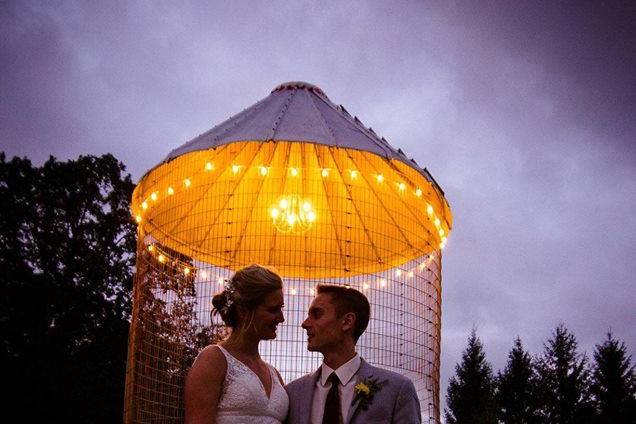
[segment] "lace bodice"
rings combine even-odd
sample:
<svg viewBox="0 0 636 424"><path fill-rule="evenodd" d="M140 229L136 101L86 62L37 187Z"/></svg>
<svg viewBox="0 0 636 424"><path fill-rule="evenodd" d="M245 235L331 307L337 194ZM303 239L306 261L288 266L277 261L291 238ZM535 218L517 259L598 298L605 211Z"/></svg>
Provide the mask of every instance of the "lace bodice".
<svg viewBox="0 0 636 424"><path fill-rule="evenodd" d="M225 356L227 361L227 370L217 411L217 423L222 424L278 424L283 422L287 415L289 401L287 393L280 383L277 373L272 366L268 364L272 385L269 399L261 381L255 373L221 346L217 346Z"/></svg>

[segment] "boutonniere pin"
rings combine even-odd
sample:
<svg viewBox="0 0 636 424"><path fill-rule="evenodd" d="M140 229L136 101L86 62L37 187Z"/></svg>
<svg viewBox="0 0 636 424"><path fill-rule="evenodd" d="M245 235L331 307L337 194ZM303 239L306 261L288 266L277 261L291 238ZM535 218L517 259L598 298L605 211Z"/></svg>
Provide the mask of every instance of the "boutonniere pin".
<svg viewBox="0 0 636 424"><path fill-rule="evenodd" d="M354 397L353 402L360 401L360 407L365 410L372 401L375 394L381 389L382 385L376 378L370 377L362 380L357 383L354 387Z"/></svg>

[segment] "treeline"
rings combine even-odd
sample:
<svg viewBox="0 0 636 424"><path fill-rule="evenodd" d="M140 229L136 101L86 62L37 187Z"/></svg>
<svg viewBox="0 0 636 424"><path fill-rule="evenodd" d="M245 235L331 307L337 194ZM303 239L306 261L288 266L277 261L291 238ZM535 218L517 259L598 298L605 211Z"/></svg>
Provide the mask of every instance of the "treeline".
<svg viewBox="0 0 636 424"><path fill-rule="evenodd" d="M574 335L563 325L559 325L544 346L543 353L533 356L525 350L520 337L515 340L504 369L495 374L487 360L483 346L475 331L471 333L460 363L456 365L455 374L450 380L446 397L447 405L445 416L447 424L632 424L636 422L636 379L630 356L624 343L609 333L603 342L595 346L592 360L578 350L578 344Z"/></svg>
<svg viewBox="0 0 636 424"><path fill-rule="evenodd" d="M36 423L116 423L122 421L132 282L135 261L136 227L130 216L129 204L134 186L123 165L112 156L81 156L77 159L63 162L51 158L41 166L34 166L25 158L6 159L0 152L0 330L2 337L0 361L5 392L3 396L4 415L9 422Z"/></svg>

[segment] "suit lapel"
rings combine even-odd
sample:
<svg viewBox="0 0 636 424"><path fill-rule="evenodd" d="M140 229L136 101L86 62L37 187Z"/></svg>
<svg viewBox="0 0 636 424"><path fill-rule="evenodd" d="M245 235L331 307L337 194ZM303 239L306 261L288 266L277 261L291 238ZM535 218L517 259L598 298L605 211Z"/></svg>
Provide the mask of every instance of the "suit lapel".
<svg viewBox="0 0 636 424"><path fill-rule="evenodd" d="M360 403L360 399L356 399L352 405L351 406L347 417L344 424L349 424L355 414Z"/></svg>
<svg viewBox="0 0 636 424"><path fill-rule="evenodd" d="M358 371L355 376L356 380L356 384L363 380L372 376L373 371L371 366L362 359L360 367ZM354 402L351 406L348 414L343 424L349 424L354 417L358 409L360 402L360 398L356 399L354 393Z"/></svg>
<svg viewBox="0 0 636 424"><path fill-rule="evenodd" d="M301 399L304 399L308 401L303 405L304 410L300 412L299 416L303 417L302 424L310 424L310 417L312 409L313 400L315 389L317 379L321 376L321 366L313 374L311 378L307 379L303 387L303 391Z"/></svg>

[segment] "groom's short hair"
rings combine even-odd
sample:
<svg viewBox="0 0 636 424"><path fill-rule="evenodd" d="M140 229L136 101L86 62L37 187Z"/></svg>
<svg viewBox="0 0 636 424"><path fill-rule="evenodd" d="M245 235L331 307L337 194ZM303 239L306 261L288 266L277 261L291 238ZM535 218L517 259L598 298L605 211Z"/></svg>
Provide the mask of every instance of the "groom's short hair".
<svg viewBox="0 0 636 424"><path fill-rule="evenodd" d="M355 343L367 328L370 316L370 305L366 296L358 290L346 286L342 286L329 284L318 284L316 288L317 294L330 294L338 316L341 316L347 313L354 313L356 317L354 332L354 341Z"/></svg>

